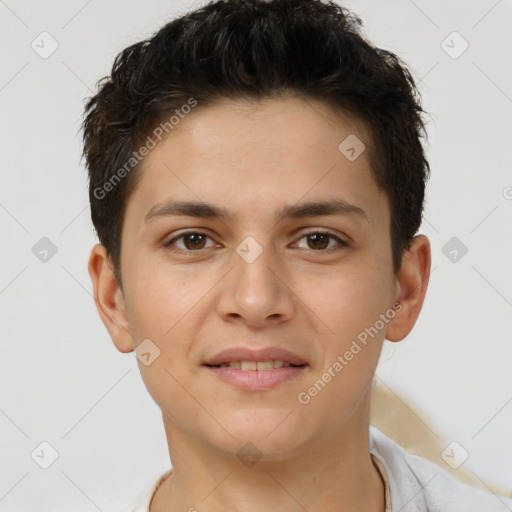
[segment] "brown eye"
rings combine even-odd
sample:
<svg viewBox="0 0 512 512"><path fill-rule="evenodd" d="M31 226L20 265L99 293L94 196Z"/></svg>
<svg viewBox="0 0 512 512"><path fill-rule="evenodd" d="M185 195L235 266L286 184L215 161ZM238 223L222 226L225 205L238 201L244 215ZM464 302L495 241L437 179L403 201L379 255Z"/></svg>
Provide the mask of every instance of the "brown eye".
<svg viewBox="0 0 512 512"><path fill-rule="evenodd" d="M328 247L331 240L336 241L338 246L347 247L350 245L346 242L333 234L326 232L322 232L316 231L314 232L308 233L302 236L300 240L305 239L307 240L307 245L306 249L317 252L327 251L334 247Z"/></svg>
<svg viewBox="0 0 512 512"><path fill-rule="evenodd" d="M190 250L197 249L202 249L204 246L205 238L203 235L199 234L188 234L190 235L185 235L183 238L185 247Z"/></svg>
<svg viewBox="0 0 512 512"><path fill-rule="evenodd" d="M316 234L307 235L308 242L312 242L308 244L311 249L326 249L329 244L329 240L330 236L325 234L324 234L314 233Z"/></svg>
<svg viewBox="0 0 512 512"><path fill-rule="evenodd" d="M189 233L184 233L179 236L174 238L167 243L166 246L175 246L177 241L183 241L183 247L176 246L176 250L181 251L192 251L200 250L205 248L205 244L207 239L211 239L208 235L198 232L187 232Z"/></svg>

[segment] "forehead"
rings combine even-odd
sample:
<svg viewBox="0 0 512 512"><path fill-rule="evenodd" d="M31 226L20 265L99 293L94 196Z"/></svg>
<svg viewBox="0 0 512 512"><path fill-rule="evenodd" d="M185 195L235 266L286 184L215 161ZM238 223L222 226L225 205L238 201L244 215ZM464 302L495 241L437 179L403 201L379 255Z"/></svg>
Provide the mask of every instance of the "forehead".
<svg viewBox="0 0 512 512"><path fill-rule="evenodd" d="M335 109L327 103L310 98L302 98L288 94L278 98L253 100L247 99L219 99L210 105L197 107L181 120L166 141L172 145L171 139L180 138L179 144L185 143L192 148L195 144L211 155L237 151L238 155L243 156L243 150L258 149L260 159L267 153L272 157L276 157L279 149L285 150L287 159L297 159L304 155L318 160L318 149L325 150L328 144L332 149L337 150L342 137L352 134L365 141L367 145L371 143L366 124L362 119L350 113ZM158 154L158 150L153 153L153 158ZM165 140L161 146L166 146Z"/></svg>
<svg viewBox="0 0 512 512"><path fill-rule="evenodd" d="M151 208L171 199L230 206L227 210L255 219L256 214L263 215L262 210L271 208L269 215L291 204L322 199L342 199L363 208L371 220L383 215L379 208L387 207L386 200L376 185L368 158L371 144L365 125L359 118L335 112L328 104L316 100L284 97L279 99L251 101L247 100L220 100L207 106L198 106L180 121L179 125L147 155L141 166L142 177L129 203L129 210L137 209L137 219L144 219ZM348 140L361 153L354 159L347 158L343 144Z"/></svg>

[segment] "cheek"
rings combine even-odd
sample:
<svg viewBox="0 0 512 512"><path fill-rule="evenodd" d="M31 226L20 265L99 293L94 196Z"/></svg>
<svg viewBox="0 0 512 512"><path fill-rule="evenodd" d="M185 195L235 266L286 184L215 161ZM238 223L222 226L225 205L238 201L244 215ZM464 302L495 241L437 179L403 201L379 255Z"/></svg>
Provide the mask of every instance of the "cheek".
<svg viewBox="0 0 512 512"><path fill-rule="evenodd" d="M362 265L362 269L352 267L346 271L342 268L322 278L322 282L312 283L311 278L307 279L307 289L311 291L306 295L304 301L326 325L328 335L346 343L366 328L374 324L386 307L386 300L387 294L385 284L382 280L382 275L366 265Z"/></svg>
<svg viewBox="0 0 512 512"><path fill-rule="evenodd" d="M186 381L192 372L198 370L192 366L190 353L203 323L208 305L208 294L218 281L183 268L148 264L143 268L139 267L137 272L132 274L130 282L130 298L128 311L132 333L138 343L148 338L156 345L158 356L150 366L146 366L139 360L139 369L149 391L157 403L161 403L166 398L158 396L163 392L159 388L165 389L164 395L180 396L183 391L177 383Z"/></svg>
<svg viewBox="0 0 512 512"><path fill-rule="evenodd" d="M205 293L186 281L182 282L171 276L154 272L145 272L138 274L131 291L133 298L130 311L132 334L137 335L137 343L149 339L154 345L153 349L157 356L149 365L145 365L142 360L137 361L141 376L149 393L155 402L166 412L172 411L174 420L187 416L194 405L183 386L188 380L192 369L189 364L189 352L200 324L196 318L201 306L200 299Z"/></svg>
<svg viewBox="0 0 512 512"><path fill-rule="evenodd" d="M187 322L186 317L196 308L200 307L201 299L212 286L207 279L199 279L196 272L184 271L184 267L180 269L169 265L152 265L148 263L144 266L140 265L131 275L129 285L130 306L129 311L134 329L141 335L145 337L154 337L163 343L172 338L175 332L180 331Z"/></svg>
<svg viewBox="0 0 512 512"><path fill-rule="evenodd" d="M386 285L382 280L382 275L370 266L362 265L361 270L353 269L348 273L326 279L322 302L317 294L317 303L314 309L321 321L318 325L327 325L328 329L321 326L322 334L319 339L324 351L321 363L314 371L310 384L311 388L302 390L310 401L308 405L312 416L324 415L326 408L331 411L325 427L334 429L354 411L364 394L369 390L379 358L385 333L380 320L380 315L386 311Z"/></svg>

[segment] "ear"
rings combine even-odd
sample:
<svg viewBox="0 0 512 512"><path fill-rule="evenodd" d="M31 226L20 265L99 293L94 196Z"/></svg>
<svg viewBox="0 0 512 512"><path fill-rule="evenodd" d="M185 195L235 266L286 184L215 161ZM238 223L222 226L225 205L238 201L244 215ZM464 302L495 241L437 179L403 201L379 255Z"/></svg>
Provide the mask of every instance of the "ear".
<svg viewBox="0 0 512 512"><path fill-rule="evenodd" d="M411 248L403 253L402 265L397 282L397 294L395 298L395 302L399 302L400 306L395 308L396 314L394 318L389 322L386 331L386 339L393 342L399 341L406 337L413 329L422 307L426 293L429 280L431 264L431 252L429 239L423 235L418 235L412 239Z"/></svg>
<svg viewBox="0 0 512 512"><path fill-rule="evenodd" d="M112 339L117 349L121 352L125 353L134 351L134 346L129 327L123 294L115 277L113 271L113 267L105 247L101 244L96 244L92 249L89 258L88 265L88 269L93 285L95 303L100 316Z"/></svg>

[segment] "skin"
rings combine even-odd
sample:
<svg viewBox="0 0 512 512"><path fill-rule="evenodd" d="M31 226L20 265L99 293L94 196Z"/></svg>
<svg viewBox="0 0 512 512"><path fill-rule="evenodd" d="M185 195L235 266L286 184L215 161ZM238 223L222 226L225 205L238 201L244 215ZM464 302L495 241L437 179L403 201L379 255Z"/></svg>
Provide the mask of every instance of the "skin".
<svg viewBox="0 0 512 512"><path fill-rule="evenodd" d="M357 117L336 115L322 102L290 96L253 103L243 100L223 100L206 107L198 106L143 162L142 179L127 204L121 247L123 293L116 282L105 247L97 243L90 252L89 267L97 309L118 351L129 353L145 339L151 339L161 353L148 367L139 361L140 370L150 395L161 408L173 470L152 498L151 511L263 511L384 511L384 482L369 455L368 429L372 382L384 339L400 341L412 330L423 304L430 271L430 242L424 235L415 236L410 250L404 253L400 274L393 275L390 233L390 212L387 197L376 185L367 159L369 148L351 162L337 149L340 142L353 133L370 148L366 127ZM224 348L238 346L257 347L277 346L291 350L309 363L300 376L267 391L243 391L221 381L201 364ZM350 347L357 335L374 323L398 301L401 309L306 406L298 402L298 393L305 391ZM307 201L341 198L365 210L367 219L351 215L276 220L275 213L281 207ZM234 216L233 220L170 216L155 217L145 224L144 217L151 207L170 199L200 201L226 207ZM253 237L264 251L250 264L235 251L247 236ZM250 441L263 456L251 468L240 461L237 452ZM188 228L207 235L210 239L177 239L173 246L189 253L181 254L164 245ZM307 237L317 229L351 243L345 248L334 238Z"/></svg>

